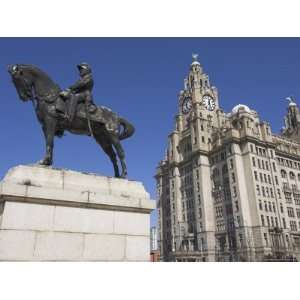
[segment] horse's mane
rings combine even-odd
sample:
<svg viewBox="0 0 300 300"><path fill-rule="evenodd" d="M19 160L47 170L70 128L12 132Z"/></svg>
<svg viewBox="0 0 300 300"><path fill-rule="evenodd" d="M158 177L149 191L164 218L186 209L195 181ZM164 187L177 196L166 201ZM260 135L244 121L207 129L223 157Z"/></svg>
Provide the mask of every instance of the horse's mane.
<svg viewBox="0 0 300 300"><path fill-rule="evenodd" d="M49 83L52 83L59 92L61 89L58 84L53 81L49 75L42 70L36 66L31 64L18 64L19 67L26 70L37 72L39 76L41 76L45 79L49 81Z"/></svg>

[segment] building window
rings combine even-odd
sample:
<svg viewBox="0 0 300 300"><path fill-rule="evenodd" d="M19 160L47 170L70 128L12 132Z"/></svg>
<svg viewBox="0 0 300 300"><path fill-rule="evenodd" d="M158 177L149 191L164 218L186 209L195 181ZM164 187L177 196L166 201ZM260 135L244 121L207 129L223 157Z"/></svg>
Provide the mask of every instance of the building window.
<svg viewBox="0 0 300 300"><path fill-rule="evenodd" d="M219 218L223 217L223 207L222 206L218 206L217 208L216 206L216 217Z"/></svg>
<svg viewBox="0 0 300 300"><path fill-rule="evenodd" d="M271 177L272 176L268 175L268 183L271 184Z"/></svg>
<svg viewBox="0 0 300 300"><path fill-rule="evenodd" d="M234 165L233 167L233 160L231 158L229 162L230 162L230 169L233 169Z"/></svg>
<svg viewBox="0 0 300 300"><path fill-rule="evenodd" d="M269 211L272 212L272 207L271 202L267 203L269 204Z"/></svg>
<svg viewBox="0 0 300 300"><path fill-rule="evenodd" d="M280 209L281 213L284 213L283 206L281 202L280 204Z"/></svg>
<svg viewBox="0 0 300 300"><path fill-rule="evenodd" d="M258 178L257 171L254 171L254 176L256 181L258 181Z"/></svg>
<svg viewBox="0 0 300 300"><path fill-rule="evenodd" d="M287 176L287 174L285 170L281 170L281 176L282 178L286 178Z"/></svg>
<svg viewBox="0 0 300 300"><path fill-rule="evenodd" d="M235 201L236 212L240 211L239 210L239 206L238 201Z"/></svg>
<svg viewBox="0 0 300 300"><path fill-rule="evenodd" d="M243 248L244 245L243 240L243 235L241 234L239 234L240 248Z"/></svg>
<svg viewBox="0 0 300 300"><path fill-rule="evenodd" d="M256 160L258 161L258 168L261 169L261 166L260 159Z"/></svg>
<svg viewBox="0 0 300 300"><path fill-rule="evenodd" d="M260 189L259 185L256 185L256 191L258 196L260 196Z"/></svg>
<svg viewBox="0 0 300 300"><path fill-rule="evenodd" d="M261 220L262 226L265 226L264 216L262 214L261 216Z"/></svg>
<svg viewBox="0 0 300 300"><path fill-rule="evenodd" d="M267 224L269 228L270 226L270 219L268 215L266 218L267 220Z"/></svg>
<svg viewBox="0 0 300 300"><path fill-rule="evenodd" d="M225 176L228 172L228 168L226 164L224 166L223 164L222 171L222 175Z"/></svg>
<svg viewBox="0 0 300 300"><path fill-rule="evenodd" d="M237 193L236 186L233 186L233 197L236 197L237 195Z"/></svg>
<svg viewBox="0 0 300 300"><path fill-rule="evenodd" d="M281 198L281 193L280 189L277 189L278 197L280 200Z"/></svg>
<svg viewBox="0 0 300 300"><path fill-rule="evenodd" d="M296 221L290 221L290 225L291 231L297 231L297 225Z"/></svg>
<svg viewBox="0 0 300 300"><path fill-rule="evenodd" d="M285 218L282 218L283 228L286 229L286 223Z"/></svg>
<svg viewBox="0 0 300 300"><path fill-rule="evenodd" d="M253 167L256 167L256 164L255 157L252 157L252 163Z"/></svg>
<svg viewBox="0 0 300 300"><path fill-rule="evenodd" d="M262 210L263 209L262 206L262 202L263 201L259 200L259 209Z"/></svg>
<svg viewBox="0 0 300 300"><path fill-rule="evenodd" d="M265 194L265 189L262 185L262 193L263 197L267 196Z"/></svg>
<svg viewBox="0 0 300 300"><path fill-rule="evenodd" d="M289 175L291 180L294 180L295 178L295 174L292 172L290 172Z"/></svg>
<svg viewBox="0 0 300 300"><path fill-rule="evenodd" d="M264 188L266 189L266 196L269 197L269 188L268 187Z"/></svg>
<svg viewBox="0 0 300 300"><path fill-rule="evenodd" d="M295 217L294 210L292 207L287 207L288 216L291 217L295 218L293 217Z"/></svg>
<svg viewBox="0 0 300 300"><path fill-rule="evenodd" d="M295 202L296 205L300 205L300 194L294 194L294 198Z"/></svg>
<svg viewBox="0 0 300 300"><path fill-rule="evenodd" d="M236 174L232 173L232 182L235 183L236 181L235 175Z"/></svg>
<svg viewBox="0 0 300 300"><path fill-rule="evenodd" d="M264 238L266 247L268 247L268 240L267 235L268 234L264 233Z"/></svg>

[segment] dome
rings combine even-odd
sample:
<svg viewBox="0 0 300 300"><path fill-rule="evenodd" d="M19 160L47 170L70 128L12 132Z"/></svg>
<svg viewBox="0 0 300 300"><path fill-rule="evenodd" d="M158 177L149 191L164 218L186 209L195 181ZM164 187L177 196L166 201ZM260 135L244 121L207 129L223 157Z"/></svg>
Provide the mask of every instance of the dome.
<svg viewBox="0 0 300 300"><path fill-rule="evenodd" d="M297 106L298 105L294 102L290 102L289 105L289 107L293 106Z"/></svg>
<svg viewBox="0 0 300 300"><path fill-rule="evenodd" d="M200 63L197 61L193 61L191 65L193 66L194 65L199 65L200 67Z"/></svg>
<svg viewBox="0 0 300 300"><path fill-rule="evenodd" d="M240 104L236 105L232 110L233 115L234 114L238 113L239 110L242 110L248 113L251 113L251 109L246 105L242 104Z"/></svg>

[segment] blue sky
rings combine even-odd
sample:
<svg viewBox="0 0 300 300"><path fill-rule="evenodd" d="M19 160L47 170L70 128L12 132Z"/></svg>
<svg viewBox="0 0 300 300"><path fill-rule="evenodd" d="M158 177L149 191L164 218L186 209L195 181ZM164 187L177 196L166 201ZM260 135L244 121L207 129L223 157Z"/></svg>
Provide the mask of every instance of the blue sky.
<svg viewBox="0 0 300 300"><path fill-rule="evenodd" d="M2 115L0 119L1 145L0 177L4 176L9 168L16 165L33 163L42 158L44 151L44 141L39 123L37 121L31 104L20 102L6 70L7 64L22 63L35 64L48 73L62 88L66 88L78 78L76 64L85 61L92 65L95 80L94 97L95 102L109 107L131 121L136 127L135 136L123 142L127 157L129 178L142 182L155 200L155 182L153 178L158 161L163 158L168 136L174 126L174 116L178 111L177 94L183 85L183 80L188 71L192 53L198 53L200 62L210 77L211 83L218 87L220 104L225 111L230 111L235 104L243 103L258 111L262 119L267 120L271 123L274 132L278 132L283 124L282 120L286 110L287 104L284 98L291 94L300 99L300 39L278 38L71 38L14 38L10 39L0 38L0 102ZM54 166L112 176L113 170L108 158L91 138L68 134L62 139L56 139ZM156 215L152 214L152 223L155 223Z"/></svg>

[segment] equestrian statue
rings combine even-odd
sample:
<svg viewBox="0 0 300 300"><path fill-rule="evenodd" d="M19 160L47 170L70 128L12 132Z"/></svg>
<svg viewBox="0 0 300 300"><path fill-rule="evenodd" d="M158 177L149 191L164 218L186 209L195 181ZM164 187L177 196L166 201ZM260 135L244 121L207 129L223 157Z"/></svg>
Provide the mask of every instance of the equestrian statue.
<svg viewBox="0 0 300 300"><path fill-rule="evenodd" d="M124 151L120 141L132 136L135 130L132 124L109 109L102 106L96 106L93 101L92 90L94 84L91 67L86 63L82 63L77 66L81 78L73 85L64 91L44 72L35 66L23 64L18 64L7 66L20 99L25 102L31 100L34 104L36 114L41 125L45 137L46 145L46 155L38 164L49 166L53 164L54 136L63 137L64 131L68 131L74 134L85 135L94 138L111 160L114 168L115 177L127 178L127 170ZM121 164L122 170L121 175L119 171L117 156Z"/></svg>

